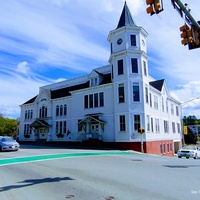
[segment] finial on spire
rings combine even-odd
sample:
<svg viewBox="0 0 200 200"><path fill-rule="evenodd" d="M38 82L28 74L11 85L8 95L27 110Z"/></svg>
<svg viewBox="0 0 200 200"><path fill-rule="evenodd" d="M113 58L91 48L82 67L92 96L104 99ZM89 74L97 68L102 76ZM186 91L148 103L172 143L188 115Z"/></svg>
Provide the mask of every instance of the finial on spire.
<svg viewBox="0 0 200 200"><path fill-rule="evenodd" d="M117 28L120 28L124 26L136 26L136 25L132 17L129 9L127 5L126 1L125 1L123 10L121 15L120 18Z"/></svg>

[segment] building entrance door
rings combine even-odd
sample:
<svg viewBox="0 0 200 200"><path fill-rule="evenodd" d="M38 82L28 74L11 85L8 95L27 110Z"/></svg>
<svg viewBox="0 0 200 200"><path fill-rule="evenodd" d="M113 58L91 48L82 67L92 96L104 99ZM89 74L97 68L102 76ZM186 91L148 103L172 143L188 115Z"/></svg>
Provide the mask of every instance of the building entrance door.
<svg viewBox="0 0 200 200"><path fill-rule="evenodd" d="M99 124L91 124L91 132L92 138L98 138L99 130Z"/></svg>

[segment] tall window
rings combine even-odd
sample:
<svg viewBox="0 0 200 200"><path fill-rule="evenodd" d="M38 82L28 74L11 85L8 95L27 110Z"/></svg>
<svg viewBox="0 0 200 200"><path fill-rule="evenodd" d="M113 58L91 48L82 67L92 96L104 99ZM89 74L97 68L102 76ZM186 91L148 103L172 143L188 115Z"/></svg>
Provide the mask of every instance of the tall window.
<svg viewBox="0 0 200 200"><path fill-rule="evenodd" d="M133 86L133 101L135 102L139 102L140 101L140 97L139 84L138 83L134 83Z"/></svg>
<svg viewBox="0 0 200 200"><path fill-rule="evenodd" d="M175 127L175 122L172 122L172 130L174 134L176 132Z"/></svg>
<svg viewBox="0 0 200 200"><path fill-rule="evenodd" d="M177 123L177 132L180 133L181 132L180 129L180 125L181 124Z"/></svg>
<svg viewBox="0 0 200 200"><path fill-rule="evenodd" d="M160 144L160 153L163 154L163 151L162 144Z"/></svg>
<svg viewBox="0 0 200 200"><path fill-rule="evenodd" d="M169 109L168 108L168 100L166 100L166 110L167 114Z"/></svg>
<svg viewBox="0 0 200 200"><path fill-rule="evenodd" d="M67 130L66 132L67 128L67 124L65 120L63 126L63 133L67 133Z"/></svg>
<svg viewBox="0 0 200 200"><path fill-rule="evenodd" d="M33 117L33 110L31 110L30 118L32 119Z"/></svg>
<svg viewBox="0 0 200 200"><path fill-rule="evenodd" d="M144 74L146 76L147 76L147 72L146 61L143 61Z"/></svg>
<svg viewBox="0 0 200 200"><path fill-rule="evenodd" d="M150 107L152 107L152 95L153 94L149 93L150 101Z"/></svg>
<svg viewBox="0 0 200 200"><path fill-rule="evenodd" d="M164 113L164 100L162 96L162 110Z"/></svg>
<svg viewBox="0 0 200 200"><path fill-rule="evenodd" d="M136 35L130 35L131 45L132 46L136 46Z"/></svg>
<svg viewBox="0 0 200 200"><path fill-rule="evenodd" d="M118 88L119 102L119 103L123 103L125 101L124 96L124 84L122 83L123 84L119 84Z"/></svg>
<svg viewBox="0 0 200 200"><path fill-rule="evenodd" d="M56 122L56 134L60 133L59 132L59 122Z"/></svg>
<svg viewBox="0 0 200 200"><path fill-rule="evenodd" d="M174 106L175 105L171 104L171 114L174 115Z"/></svg>
<svg viewBox="0 0 200 200"><path fill-rule="evenodd" d="M95 93L94 96L94 107L98 107L98 93Z"/></svg>
<svg viewBox="0 0 200 200"><path fill-rule="evenodd" d="M179 116L179 109L177 105L176 108L176 115Z"/></svg>
<svg viewBox="0 0 200 200"><path fill-rule="evenodd" d="M138 73L138 62L136 58L131 58L131 61L132 73Z"/></svg>
<svg viewBox="0 0 200 200"><path fill-rule="evenodd" d="M139 128L141 128L140 121L140 115L134 115L134 130L137 131L138 131Z"/></svg>
<svg viewBox="0 0 200 200"><path fill-rule="evenodd" d="M63 107L64 106L60 105L60 116L64 115L63 114Z"/></svg>
<svg viewBox="0 0 200 200"><path fill-rule="evenodd" d="M84 98L84 108L88 108L88 95L85 95Z"/></svg>
<svg viewBox="0 0 200 200"><path fill-rule="evenodd" d="M154 108L157 109L158 109L158 98L155 94L154 96Z"/></svg>
<svg viewBox="0 0 200 200"><path fill-rule="evenodd" d="M165 120L164 121L164 132L167 133L169 132L169 122Z"/></svg>
<svg viewBox="0 0 200 200"><path fill-rule="evenodd" d="M147 104L149 100L148 99L148 89L149 88L145 87L145 96L146 102Z"/></svg>
<svg viewBox="0 0 200 200"><path fill-rule="evenodd" d="M56 109L56 116L59 116L59 106L57 104Z"/></svg>
<svg viewBox="0 0 200 200"><path fill-rule="evenodd" d="M65 103L64 108L64 115L67 115L67 105Z"/></svg>
<svg viewBox="0 0 200 200"><path fill-rule="evenodd" d="M102 107L104 106L104 96L103 92L100 92L99 95L99 99L100 103L99 101L99 106Z"/></svg>
<svg viewBox="0 0 200 200"><path fill-rule="evenodd" d="M151 118L151 128L152 134L154 131L154 129L153 118Z"/></svg>
<svg viewBox="0 0 200 200"><path fill-rule="evenodd" d="M123 64L123 59L119 60L118 61L118 75L120 75L124 73Z"/></svg>
<svg viewBox="0 0 200 200"><path fill-rule="evenodd" d="M90 94L89 97L89 107L92 108L93 108L93 94Z"/></svg>
<svg viewBox="0 0 200 200"><path fill-rule="evenodd" d="M59 133L62 133L62 121L60 121Z"/></svg>
<svg viewBox="0 0 200 200"><path fill-rule="evenodd" d="M159 119L155 119L155 129L156 133L159 133L160 131Z"/></svg>
<svg viewBox="0 0 200 200"><path fill-rule="evenodd" d="M125 115L120 115L120 131L126 131L125 117Z"/></svg>
<svg viewBox="0 0 200 200"><path fill-rule="evenodd" d="M149 115L146 116L147 124L147 131L150 131L150 119Z"/></svg>

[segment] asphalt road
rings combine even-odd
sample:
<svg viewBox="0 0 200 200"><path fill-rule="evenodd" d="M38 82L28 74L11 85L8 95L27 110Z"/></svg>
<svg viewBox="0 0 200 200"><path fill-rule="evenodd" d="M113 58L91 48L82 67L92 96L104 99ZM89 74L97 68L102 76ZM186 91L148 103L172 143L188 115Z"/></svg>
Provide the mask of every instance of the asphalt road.
<svg viewBox="0 0 200 200"><path fill-rule="evenodd" d="M54 147L46 147L24 146L17 152L0 152L0 200L6 200L10 199L15 200L62 200L66 199L75 200L158 200L179 200L188 199L193 200L200 199L200 159L197 160L173 157L165 157L112 150L98 150L74 149Z"/></svg>

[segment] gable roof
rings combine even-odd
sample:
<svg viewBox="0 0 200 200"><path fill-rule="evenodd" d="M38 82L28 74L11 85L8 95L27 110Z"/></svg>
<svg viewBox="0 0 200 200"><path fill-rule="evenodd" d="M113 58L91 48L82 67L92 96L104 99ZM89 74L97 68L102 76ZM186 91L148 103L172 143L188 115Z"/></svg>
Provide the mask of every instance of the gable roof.
<svg viewBox="0 0 200 200"><path fill-rule="evenodd" d="M63 98L61 97L71 96L71 91L74 91L82 89L89 88L90 84L89 85L89 80L84 83L79 84L71 86L58 89L52 90L50 90L50 98L52 99ZM111 73L105 74L99 73L99 72L95 70L95 72L102 76L103 78L103 79L100 84L101 85L111 83ZM23 105L33 103L36 99L38 96L38 95L34 97L23 104Z"/></svg>
<svg viewBox="0 0 200 200"><path fill-rule="evenodd" d="M35 121L28 126L33 127L47 127L52 126L48 124L45 120L37 119L35 120L33 120Z"/></svg>
<svg viewBox="0 0 200 200"><path fill-rule="evenodd" d="M36 95L36 96L32 98L24 103L23 102L23 106L25 104L29 104L34 102L38 95Z"/></svg>
<svg viewBox="0 0 200 200"><path fill-rule="evenodd" d="M161 91L164 84L164 81L166 80L162 79L161 80L153 81L149 83L149 84L158 90Z"/></svg>
<svg viewBox="0 0 200 200"><path fill-rule="evenodd" d="M129 9L126 3L126 0L124 6L124 7L121 14L118 24L117 29L125 26L133 26L135 27L136 25L132 17Z"/></svg>

